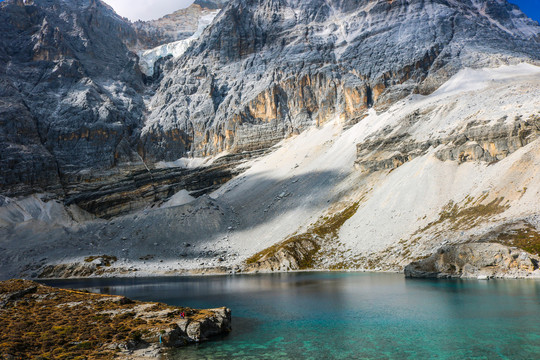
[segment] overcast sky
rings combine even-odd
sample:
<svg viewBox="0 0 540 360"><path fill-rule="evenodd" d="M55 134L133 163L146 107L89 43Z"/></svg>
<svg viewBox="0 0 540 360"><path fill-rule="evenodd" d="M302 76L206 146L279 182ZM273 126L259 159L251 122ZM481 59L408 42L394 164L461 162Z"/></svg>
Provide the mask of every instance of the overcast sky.
<svg viewBox="0 0 540 360"><path fill-rule="evenodd" d="M188 6L195 0L103 0L113 7L117 13L134 21L141 19L142 20L149 20L156 19L180 9ZM540 0L509 0L510 2L518 5L530 17L538 21L540 20Z"/></svg>
<svg viewBox="0 0 540 360"><path fill-rule="evenodd" d="M169 14L179 9L184 8L192 4L194 0L103 0L108 4L113 7L118 14L133 21L142 20L150 20L159 18L167 14Z"/></svg>

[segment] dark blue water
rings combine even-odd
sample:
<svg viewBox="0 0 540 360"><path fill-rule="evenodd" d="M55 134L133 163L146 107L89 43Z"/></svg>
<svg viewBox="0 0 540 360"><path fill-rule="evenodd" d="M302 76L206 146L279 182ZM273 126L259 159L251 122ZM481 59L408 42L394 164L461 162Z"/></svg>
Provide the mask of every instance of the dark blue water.
<svg viewBox="0 0 540 360"><path fill-rule="evenodd" d="M172 359L398 359L540 359L540 281L514 280L467 281L453 280L408 280L398 274L346 273L294 273L216 277L194 277L147 279L110 279L55 281L48 284L125 295L134 299L200 308L227 306L233 310L233 332L220 340L178 350L171 354Z"/></svg>

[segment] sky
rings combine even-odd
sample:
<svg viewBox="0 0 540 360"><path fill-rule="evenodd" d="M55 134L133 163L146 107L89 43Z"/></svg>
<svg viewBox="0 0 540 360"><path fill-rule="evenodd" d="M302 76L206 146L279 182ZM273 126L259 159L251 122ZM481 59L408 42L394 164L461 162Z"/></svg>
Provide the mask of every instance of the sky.
<svg viewBox="0 0 540 360"><path fill-rule="evenodd" d="M113 7L118 14L133 21L139 20L149 20L156 19L180 9L188 6L195 0L103 0ZM510 0L508 1L519 6L523 12L536 21L540 22L540 0Z"/></svg>
<svg viewBox="0 0 540 360"><path fill-rule="evenodd" d="M142 20L151 20L156 19L173 12L179 9L184 8L192 4L194 0L103 0L108 4L120 15L133 21Z"/></svg>
<svg viewBox="0 0 540 360"><path fill-rule="evenodd" d="M526 14L531 18L539 22L540 22L540 0L509 0L509 2L518 5L522 11Z"/></svg>
<svg viewBox="0 0 540 360"><path fill-rule="evenodd" d="M133 21L140 20L150 20L159 18L176 10L189 6L194 0L103 0L113 7L116 11L120 15L128 18ZM540 0L509 0L510 2L518 5L527 15L535 20L540 22Z"/></svg>

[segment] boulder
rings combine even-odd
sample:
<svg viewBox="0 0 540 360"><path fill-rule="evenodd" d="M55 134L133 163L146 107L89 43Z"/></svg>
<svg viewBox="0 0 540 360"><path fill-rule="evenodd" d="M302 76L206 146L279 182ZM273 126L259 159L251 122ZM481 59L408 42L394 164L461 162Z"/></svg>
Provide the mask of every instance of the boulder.
<svg viewBox="0 0 540 360"><path fill-rule="evenodd" d="M425 259L413 262L405 267L404 272L406 277L413 278L468 278L485 279L494 277L501 278L511 278L540 277L539 263L540 258L517 248L513 248L496 243L464 243L466 244L448 245L440 248L437 252Z"/></svg>

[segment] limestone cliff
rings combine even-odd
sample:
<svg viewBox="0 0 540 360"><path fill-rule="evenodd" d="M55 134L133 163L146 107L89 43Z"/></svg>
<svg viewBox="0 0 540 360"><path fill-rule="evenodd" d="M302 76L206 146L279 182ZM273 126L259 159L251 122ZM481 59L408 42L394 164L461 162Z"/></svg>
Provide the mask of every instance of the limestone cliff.
<svg viewBox="0 0 540 360"><path fill-rule="evenodd" d="M320 125L336 116L353 123L363 116L370 107L383 108L412 93L428 94L436 89L453 74L465 67L473 68L525 61L534 62L540 59L539 27L506 1L369 1L365 0L343 1L258 1L231 1L200 40L175 65L171 72L166 74L151 102L152 111L142 133L145 156L151 159L174 159L186 153L203 156L226 150L235 151L266 147L313 125ZM182 144L172 140L175 133Z"/></svg>

